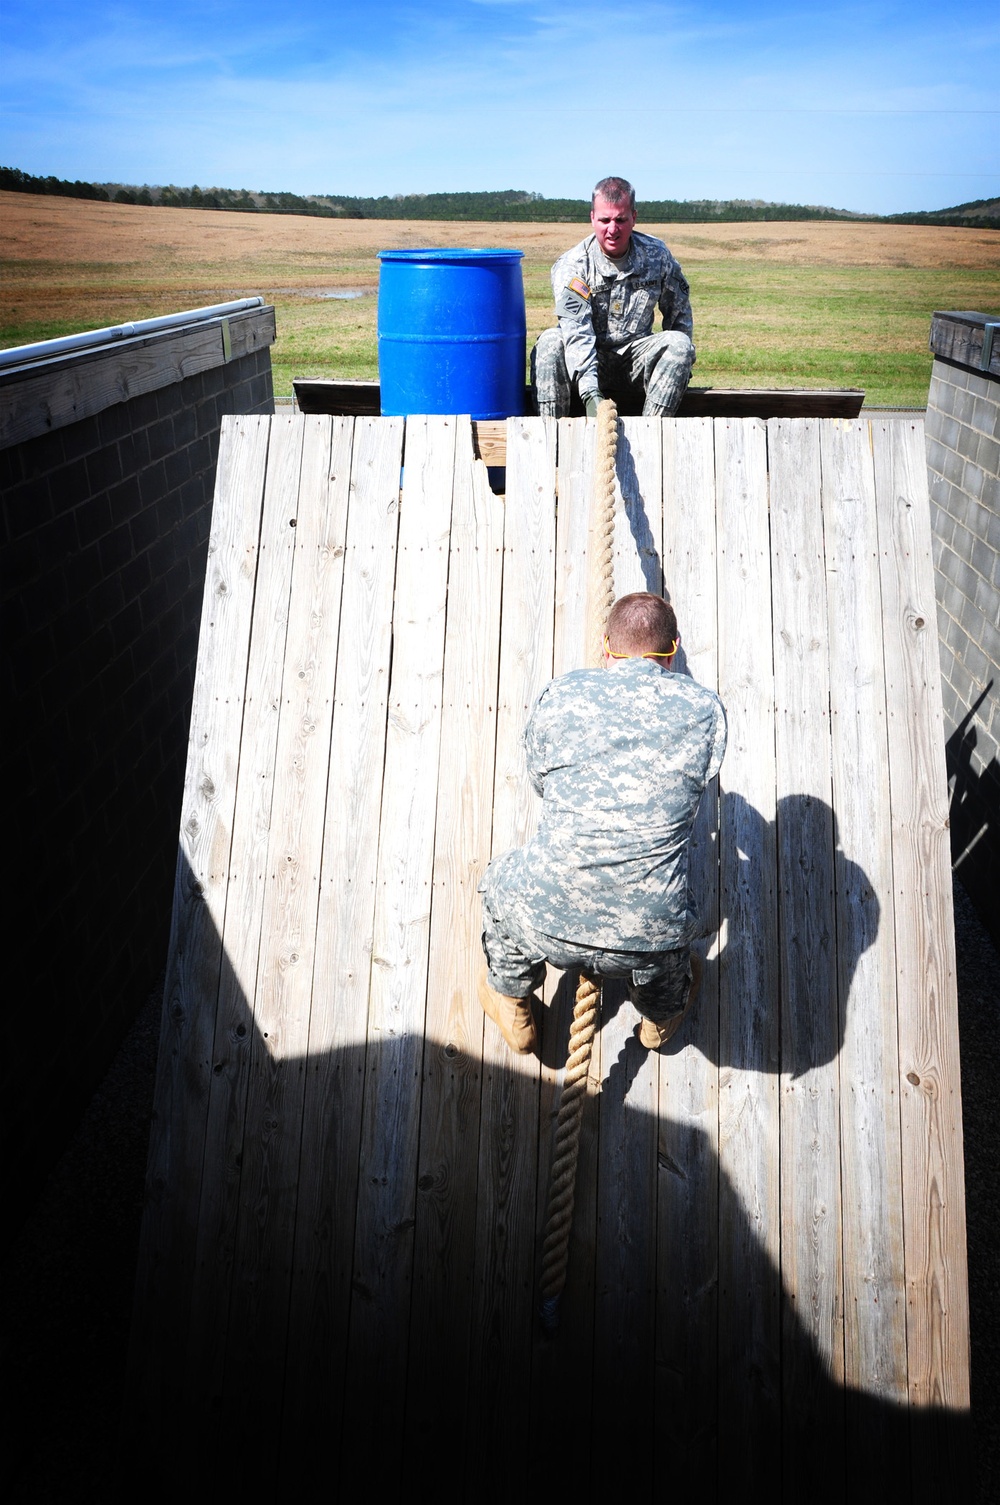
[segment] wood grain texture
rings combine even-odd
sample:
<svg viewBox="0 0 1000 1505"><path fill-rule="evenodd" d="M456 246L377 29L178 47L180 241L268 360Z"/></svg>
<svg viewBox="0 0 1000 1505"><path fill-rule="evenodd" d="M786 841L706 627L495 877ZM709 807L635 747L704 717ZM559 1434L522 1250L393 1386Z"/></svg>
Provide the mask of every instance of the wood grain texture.
<svg viewBox="0 0 1000 1505"><path fill-rule="evenodd" d="M477 978L482 965L480 881L490 856L504 517L503 503L491 493L483 461L474 459L468 419L456 421L456 450L433 883L414 1250L414 1271L406 1423L406 1452L413 1457L435 1452L442 1396L449 1395L449 1426L464 1437L474 1291L478 1135L470 1130L480 1115L484 1016L477 997Z"/></svg>
<svg viewBox="0 0 1000 1505"><path fill-rule="evenodd" d="M539 1245L574 980L549 970L539 1060L512 1057L473 996L479 953L477 880L485 858L531 836L537 807L524 774L522 728L545 681L581 662L592 424L511 420L506 500L492 496L466 420L293 417L225 425L194 709L132 1361L131 1415L175 1495L197 1478L298 1502L321 1472L331 1501L433 1492L443 1501L546 1499L560 1487L561 1438L572 1435L584 1500L651 1499L689 1484L710 1501L757 1490L785 1498L943 1500L961 1476L968 1384L960 1113L946 810L921 427L904 422L625 420L624 499L650 526L641 554L632 525L619 531L619 590L647 585L649 561L660 561L683 637L678 669L721 689L731 738L718 789L703 798L690 853L708 957L700 1000L666 1051L653 1058L636 1045L632 1008L611 987L592 1063L561 1327L551 1341L536 1326Z"/></svg>
<svg viewBox="0 0 1000 1505"><path fill-rule="evenodd" d="M859 389L728 389L691 386L686 390L678 412L678 417L854 417L861 411L865 393ZM297 377L292 383L300 412L377 416L380 410L379 382ZM496 419L473 422L473 431L479 445L489 444L490 456L480 447L479 454L489 465L505 465L504 450L494 431L503 427ZM526 391L524 412L530 412L530 391Z"/></svg>
<svg viewBox="0 0 1000 1505"><path fill-rule="evenodd" d="M892 846L895 911L909 1393L913 1409L933 1407L964 1413L968 1406L968 1309L964 1230L964 1188L946 775L922 424L873 424L887 688ZM914 1480L918 1498L930 1497L950 1466L961 1480L967 1455L943 1443L928 1425L915 1426Z"/></svg>
<svg viewBox="0 0 1000 1505"><path fill-rule="evenodd" d="M224 953L211 1013L215 1036L204 1066L211 1073L208 1118L203 1137L204 1171L198 1220L197 1260L186 1361L185 1392L197 1448L202 1446L201 1429L224 1393L229 1307L235 1284L247 1094L255 1059L265 1050L255 1019L258 963L291 583L295 530L289 526L297 505L303 434L302 423L288 417L272 422L266 479L257 517L260 531L251 631L242 662L236 659L215 671L214 694L230 697L246 676L245 705L234 753L239 760L223 939Z"/></svg>
<svg viewBox="0 0 1000 1505"><path fill-rule="evenodd" d="M531 1359L530 1419L530 1478L540 1491L560 1487L560 1458L552 1443L553 1436L577 1435L583 1467L590 1469L593 1347L599 1131L599 1086L601 1078L602 1038L600 1027L594 1037L579 1143L574 1210L565 1287L561 1299L559 1328L553 1339L536 1326ZM587 550L593 482L594 424L563 420L558 423L558 506L556 522L555 602L553 672L556 676L587 664L586 596ZM545 991L546 1008L540 1080L536 1244L541 1248L547 1221L552 1155L578 974L550 969Z"/></svg>
<svg viewBox="0 0 1000 1505"><path fill-rule="evenodd" d="M59 356L42 364L8 368L0 374L0 447L17 444L94 415L116 404L225 364L221 318L129 339L74 355ZM233 359L272 344L275 338L274 308L268 307L228 317Z"/></svg>
<svg viewBox="0 0 1000 1505"><path fill-rule="evenodd" d="M998 330L994 327L988 363L984 368L983 359L986 325L991 322L996 325L997 319L985 314L937 312L932 317L929 347L933 353L977 372L987 370L991 376L1000 378L1000 340Z"/></svg>
<svg viewBox="0 0 1000 1505"><path fill-rule="evenodd" d="M260 534L249 646L215 672L214 693L229 698L245 684L245 698L238 742L238 772L220 969L214 998L205 1001L214 1023L215 1038L203 1066L210 1083L208 1115L203 1138L204 1168L184 1380L184 1398L190 1421L183 1438L197 1456L210 1456L206 1428L224 1396L230 1312L236 1293L247 1093L255 1055L263 1047L255 1021L256 981L271 814L293 557L294 530L288 525L297 507L303 435L302 426L287 418L272 425L262 503L257 517Z"/></svg>
<svg viewBox="0 0 1000 1505"><path fill-rule="evenodd" d="M646 591L659 595L663 592L662 541L663 497L662 474L662 419L625 417L621 419L616 468L618 486L614 554L616 599L629 592Z"/></svg>
<svg viewBox="0 0 1000 1505"><path fill-rule="evenodd" d="M785 1498L794 1499L806 1474L815 1469L833 1499L843 1494L844 1446L843 1405L825 1400L829 1381L841 1386L844 1372L839 1129L839 1016L837 991L829 672L819 426L815 421L772 421L768 424L777 801L777 840L781 990L781 1268L783 1292L792 1318L783 1324L782 1382Z"/></svg>
<svg viewBox="0 0 1000 1505"><path fill-rule="evenodd" d="M261 418L223 419L206 576L183 799L139 1262L140 1269L130 1359L129 1407L137 1433L154 1428L157 1411L182 1409L184 1348L189 1322L211 1078L210 1073L230 871L246 673L258 559L260 518L271 423Z"/></svg>
<svg viewBox="0 0 1000 1505"><path fill-rule="evenodd" d="M260 1430L259 1397L270 1377L284 1373L308 1045L324 813L339 629L348 493L345 462L351 442L351 421L314 418L302 423L302 460L296 507L284 523L295 539L274 773L274 790L261 910L254 1020L263 1048L252 1052L243 1140L240 1207L227 1360L228 1431L248 1465L247 1484L278 1476L281 1426ZM294 1372L300 1357L294 1352L287 1359Z"/></svg>
<svg viewBox="0 0 1000 1505"><path fill-rule="evenodd" d="M863 1396L876 1397L888 1406L906 1406L907 1382L895 970L885 672L881 636L870 628L882 618L874 471L868 423L860 421L822 425L821 452L826 561L836 885L837 977L840 1019L842 1222L845 1321L846 1455L848 1491L869 1487L886 1497L897 1487L899 1474L885 1413L861 1401Z"/></svg>
<svg viewBox="0 0 1000 1505"><path fill-rule="evenodd" d="M774 693L771 642L766 435L763 424L750 420L715 421L717 524L719 575L719 690L729 718L728 752L720 780L720 1028L719 1427L727 1445L720 1449L720 1497L759 1481L776 1479L780 1452L780 1304L779 1135L777 1085L779 1058L779 995L775 819Z"/></svg>
<svg viewBox="0 0 1000 1505"><path fill-rule="evenodd" d="M387 725L403 420L356 420L351 451L345 457L334 443L330 482L349 477L350 507L348 516L339 654L335 682L317 922L316 948L289 1327L289 1362L283 1421L283 1476L292 1499L313 1485L316 1437L340 1439L347 1354L375 900L376 868Z"/></svg>
<svg viewBox="0 0 1000 1505"><path fill-rule="evenodd" d="M365 1486L376 1495L397 1491L401 1479L407 1343L411 1293L422 1053L425 1017L438 770L440 746L447 587L456 419L434 417L407 423L393 622L394 634L376 889L365 1083L348 1361L351 1382L345 1397L345 1433L356 1456L366 1458Z"/></svg>
<svg viewBox="0 0 1000 1505"><path fill-rule="evenodd" d="M604 983L602 1017L602 1078L598 1104L600 1113L594 1332L594 1417L625 1416L637 1439L657 1435L654 1376L656 1308L656 1238L658 1058L641 1046L636 1033L638 1016L625 997L625 982L616 980ZM651 1496L658 1464L653 1447L622 1448L616 1429L602 1426L594 1440L591 1469L596 1495L605 1498L643 1499Z"/></svg>
<svg viewBox="0 0 1000 1505"><path fill-rule="evenodd" d="M626 1000L623 981L604 984L602 1013L596 1267L594 1335L595 1415L604 1416L614 1407L623 1407L639 1435L653 1431L655 1410L654 1367L649 1335L655 1326L656 1256L656 1183L658 1060L641 1046L635 1034L639 1016ZM636 591L662 592L662 479L661 424L657 419L625 418L620 421L616 463L616 513L614 546L615 598ZM641 1448L623 1458L621 1450L596 1439L592 1464L596 1488L642 1498L653 1486L653 1456Z"/></svg>
<svg viewBox="0 0 1000 1505"><path fill-rule="evenodd" d="M527 1449L510 1448L509 1438L524 1429L525 1387L529 1381L536 1291L535 1250L539 1091L537 1063L532 1059L514 1061L493 1023L485 1025L478 1189L474 1345L470 1381L470 1424L465 1465L466 1488L481 1489L483 1499L500 1500L522 1497L527 1483ZM508 421L508 463L492 848L494 855L525 841L533 831L535 797L527 785L521 737L531 707L552 673L555 522L556 424L548 419ZM490 1477L483 1479L482 1458L491 1458Z"/></svg>
<svg viewBox="0 0 1000 1505"><path fill-rule="evenodd" d="M696 948L706 965L699 994L671 1049L659 1057L658 1187L657 1209L656 1408L672 1485L715 1498L717 1466L718 1183L719 1099L719 903L718 778L703 794L689 849L689 877L705 935ZM671 421L662 424L663 455L662 552L665 594L675 606L681 639L677 668L713 690L718 687L718 605L714 435L711 420Z"/></svg>
<svg viewBox="0 0 1000 1505"><path fill-rule="evenodd" d="M593 485L593 471L596 424L562 419L557 426L558 458L557 558L555 574L554 673L561 674L586 663L586 614L587 548Z"/></svg>

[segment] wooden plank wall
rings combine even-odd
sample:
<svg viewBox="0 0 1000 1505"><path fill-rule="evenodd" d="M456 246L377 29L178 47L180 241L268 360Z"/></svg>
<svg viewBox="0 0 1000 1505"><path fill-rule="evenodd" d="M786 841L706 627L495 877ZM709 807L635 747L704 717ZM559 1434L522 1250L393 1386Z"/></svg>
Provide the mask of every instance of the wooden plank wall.
<svg viewBox="0 0 1000 1505"><path fill-rule="evenodd" d="M678 609L685 669L723 694L731 736L722 776L705 797L692 847L707 962L699 1008L663 1056L643 1051L621 988L607 988L584 1122L569 1281L555 1340L536 1325L538 1254L574 980L549 974L541 1060L514 1060L477 1005L478 880L490 855L528 837L535 817L519 738L532 702L550 676L583 662L586 551L593 427L584 421L510 420L505 499L492 494L466 418L225 420L184 803L126 1425L137 1456L157 1450L164 1499L196 1475L208 1489L271 1499L393 1500L429 1489L441 1500L522 1502L570 1487L581 1499L655 1500L685 1486L714 1501L754 1492L835 1501L952 1498L964 1464L968 1371L961 1125L945 786L922 429L917 421L624 419L618 461L617 590L666 589Z"/></svg>
<svg viewBox="0 0 1000 1505"><path fill-rule="evenodd" d="M122 402L163 388L271 346L276 338L274 307L267 306L120 340L19 365L0 368L0 448L18 444L92 416Z"/></svg>

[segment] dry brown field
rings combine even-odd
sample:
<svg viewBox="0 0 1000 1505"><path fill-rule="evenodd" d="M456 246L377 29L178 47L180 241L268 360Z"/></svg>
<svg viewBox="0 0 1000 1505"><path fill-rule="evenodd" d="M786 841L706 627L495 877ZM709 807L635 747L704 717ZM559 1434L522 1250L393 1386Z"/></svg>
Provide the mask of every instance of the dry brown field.
<svg viewBox="0 0 1000 1505"><path fill-rule="evenodd" d="M529 338L554 321L548 271L553 259L586 232L586 223L527 224L344 220L154 208L0 192L0 341L9 345L259 293L277 308L278 339L273 351L277 392L289 392L292 375L376 376L377 250L425 245L514 246L523 250ZM990 313L1000 307L1000 231L837 222L754 223L647 225L668 243L690 276L699 357L695 380L702 385L864 385L870 402L922 403L931 366L926 340L934 308L977 308ZM359 291L357 299L330 298L337 291Z"/></svg>

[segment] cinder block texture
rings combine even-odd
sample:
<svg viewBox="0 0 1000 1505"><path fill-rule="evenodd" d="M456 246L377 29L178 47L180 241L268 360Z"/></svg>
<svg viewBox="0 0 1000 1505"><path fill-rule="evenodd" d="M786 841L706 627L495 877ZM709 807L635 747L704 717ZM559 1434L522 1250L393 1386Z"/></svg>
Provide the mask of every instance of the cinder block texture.
<svg viewBox="0 0 1000 1505"><path fill-rule="evenodd" d="M952 851L955 868L994 937L1000 943L1000 789L1000 631L1000 380L939 359L934 362L925 426L934 549L951 812Z"/></svg>
<svg viewBox="0 0 1000 1505"><path fill-rule="evenodd" d="M7 1011L13 1026L4 1061L4 1103L18 1143L8 1148L8 1178L17 1204L25 1205L75 1125L125 1031L162 971L166 949L190 706L221 415L273 411L270 351L264 347L213 371L196 374L0 452L7 731L2 762L8 813L9 923Z"/></svg>

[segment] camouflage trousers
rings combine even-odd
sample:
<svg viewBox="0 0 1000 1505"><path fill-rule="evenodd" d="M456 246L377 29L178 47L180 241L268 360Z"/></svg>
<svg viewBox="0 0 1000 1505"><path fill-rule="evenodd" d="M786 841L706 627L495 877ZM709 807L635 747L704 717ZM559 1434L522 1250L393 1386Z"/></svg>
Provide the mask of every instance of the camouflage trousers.
<svg viewBox="0 0 1000 1505"><path fill-rule="evenodd" d="M489 985L506 997L524 998L542 984L546 962L562 970L579 968L604 978L627 978L627 996L639 1014L660 1025L682 1012L687 1004L692 977L689 947L655 953L614 951L562 941L500 916L494 901L484 894L482 946L487 960Z"/></svg>
<svg viewBox="0 0 1000 1505"><path fill-rule="evenodd" d="M694 361L694 347L688 335L678 331L667 331L631 340L618 348L598 347L598 378L602 395L615 398L624 411L641 411L644 416L673 416L686 390ZM569 376L562 333L557 326L542 332L531 354L531 386L536 409L540 416L563 417L583 414L584 409L574 380Z"/></svg>

